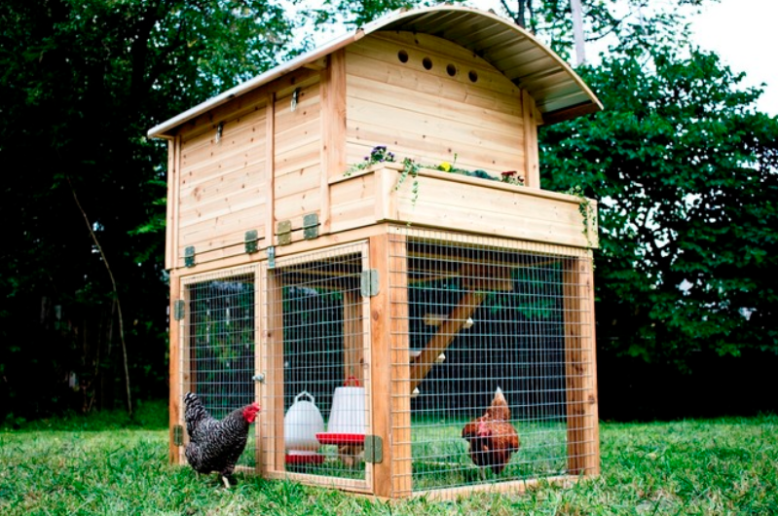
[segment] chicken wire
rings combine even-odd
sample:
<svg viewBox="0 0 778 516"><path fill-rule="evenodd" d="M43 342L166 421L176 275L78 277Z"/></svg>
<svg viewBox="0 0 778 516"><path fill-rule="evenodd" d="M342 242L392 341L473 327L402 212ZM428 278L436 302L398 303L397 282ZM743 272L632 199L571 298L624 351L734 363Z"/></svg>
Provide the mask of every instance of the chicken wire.
<svg viewBox="0 0 778 516"><path fill-rule="evenodd" d="M591 343L593 315L584 276L576 272L591 261L588 256L574 256L525 250L530 246L444 232L396 230L391 236L390 255L393 306L392 343L398 357L406 350L410 357L409 375L393 379L395 396L411 396L409 415L394 414L395 461L410 461L410 467L396 469L394 474L395 496L406 496L415 492L580 473L578 455L595 453L593 443L579 442L593 437L581 429L595 425L597 420L582 420L581 393L593 383L593 360ZM499 387L503 391L511 412L510 422L522 442L500 474L475 466L461 431L468 422L484 414ZM421 354L428 345L434 347L434 353Z"/></svg>
<svg viewBox="0 0 778 516"><path fill-rule="evenodd" d="M267 276L263 325L267 339L263 361L267 375L262 434L266 471L303 475L306 482L340 486L336 480L363 482L368 479L364 458L364 438L369 429L369 382L365 366L368 353L367 300L361 294L361 280L367 257L364 243L277 260L272 266L265 264L263 271Z"/></svg>
<svg viewBox="0 0 778 516"><path fill-rule="evenodd" d="M254 268L243 268L238 270L215 273L184 280L185 317L182 321L183 349L181 355L181 406L183 406L183 396L189 391L196 393L206 409L214 418L221 419L232 411L255 401L255 383L252 379L255 369L256 318L258 303L258 292L255 286L256 276ZM252 468L256 465L255 456L255 435L252 429L245 449L237 464Z"/></svg>

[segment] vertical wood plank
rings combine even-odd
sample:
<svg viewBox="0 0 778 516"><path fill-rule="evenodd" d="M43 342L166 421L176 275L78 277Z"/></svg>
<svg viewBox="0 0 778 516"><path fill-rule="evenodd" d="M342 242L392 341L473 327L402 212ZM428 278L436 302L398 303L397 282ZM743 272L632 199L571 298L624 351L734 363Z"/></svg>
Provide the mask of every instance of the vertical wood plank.
<svg viewBox="0 0 778 516"><path fill-rule="evenodd" d="M585 440L588 444L586 458L584 466L586 475L599 475L601 471L599 425L598 395L596 349L596 330L594 276L593 259L589 258L582 261L582 275L584 280L586 315L585 325L583 329L584 335L582 345L588 365L589 371L588 381L586 387L585 410Z"/></svg>
<svg viewBox="0 0 778 516"><path fill-rule="evenodd" d="M373 466L373 491L376 496L390 498L392 493L392 465L393 457L391 444L391 406L388 395L391 391L391 340L389 282L388 267L388 234L369 238L369 251L371 268L380 271L379 286L379 294L370 299L371 329L371 368L372 395L371 399L373 423L373 434L383 439L383 461Z"/></svg>
<svg viewBox="0 0 778 516"><path fill-rule="evenodd" d="M568 447L568 469L571 474L583 474L592 475L599 474L599 437L594 348L595 344L594 328L593 285L591 273L591 259L570 259L565 261L563 277L565 341Z"/></svg>
<svg viewBox="0 0 778 516"><path fill-rule="evenodd" d="M330 230L330 212L329 179L343 173L346 167L346 77L345 50L341 49L330 54L328 66L321 73L321 95L322 109L321 118L322 152L321 161L323 168L321 179L321 232L327 234Z"/></svg>
<svg viewBox="0 0 778 516"><path fill-rule="evenodd" d="M525 176L525 186L533 188L541 188L540 182L539 167L538 140L537 127L539 122L536 118L537 111L534 99L525 90L521 90L523 118L524 120L524 134Z"/></svg>
<svg viewBox="0 0 778 516"><path fill-rule="evenodd" d="M584 423L582 415L583 373L581 346L581 313L580 290L579 285L581 280L576 259L570 259L564 261L563 270L563 293L565 350L567 425L568 469L569 474L577 475L582 472L583 458L585 452L583 432Z"/></svg>
<svg viewBox="0 0 778 516"><path fill-rule="evenodd" d="M174 205L177 203L174 195L175 184L178 180L179 175L176 169L175 154L176 150L175 139L167 141L168 147L167 174L167 190L166 213L165 262L165 268L169 270L173 269L175 264L173 257L173 252L174 244L173 239L174 217Z"/></svg>
<svg viewBox="0 0 778 516"><path fill-rule="evenodd" d="M265 218L265 241L267 246L275 246L275 157L275 92L272 91L268 93L266 117L266 157L265 161L266 173L267 210Z"/></svg>
<svg viewBox="0 0 778 516"><path fill-rule="evenodd" d="M390 498L409 494L411 473L410 430L410 409L407 330L407 268L405 264L405 246L402 237L384 234L369 238L371 267L379 271L379 294L370 299L371 327L371 371L373 419L373 433L383 439L383 462L374 465L373 490L376 496Z"/></svg>
<svg viewBox="0 0 778 516"><path fill-rule="evenodd" d="M352 376L357 379L360 385L365 386L364 363L364 352L362 310L362 302L360 293L350 290L343 290L343 308L344 362L344 378L348 378Z"/></svg>
<svg viewBox="0 0 778 516"><path fill-rule="evenodd" d="M275 270L267 269L267 285L266 294L267 298L268 324L265 329L267 350L267 377L265 381L268 386L268 394L267 429L269 434L267 441L267 456L268 466L271 471L279 472L285 470L284 415L284 339L283 316L283 285Z"/></svg>
<svg viewBox="0 0 778 516"><path fill-rule="evenodd" d="M180 447L174 444L174 426L181 424L182 416L181 404L182 398L181 388L180 351L180 336L181 322L175 319L175 302L180 299L180 279L176 271L172 271L170 278L170 289L169 322L170 326L169 343L169 397L169 461L173 464L178 464L180 460Z"/></svg>
<svg viewBox="0 0 778 516"><path fill-rule="evenodd" d="M172 263L172 268L183 266L179 261L179 234L180 218L179 213L180 209L181 165L181 155L182 139L180 135L175 137L174 142L174 164L173 169L175 173L173 184L173 189L172 202L173 206L172 221L173 226L172 233L172 253L171 257ZM170 198L167 202L171 202Z"/></svg>
<svg viewBox="0 0 778 516"><path fill-rule="evenodd" d="M262 280L261 276L263 268L255 265L254 270L254 356L255 363L254 368L254 374L256 375L261 373L263 369L262 356L261 331L263 326L262 321ZM262 422L265 416L263 412L266 410L263 399L263 392L262 383L255 381L255 401L260 402L261 410L255 423L255 472L260 475L263 469L262 436Z"/></svg>
<svg viewBox="0 0 778 516"><path fill-rule="evenodd" d="M393 462L392 481L393 497L400 498L409 496L412 492L411 406L410 401L411 387L411 373L409 359L410 338L408 292L407 241L405 234L394 233L389 236L389 293L391 305L392 379L391 399L392 403L392 452Z"/></svg>

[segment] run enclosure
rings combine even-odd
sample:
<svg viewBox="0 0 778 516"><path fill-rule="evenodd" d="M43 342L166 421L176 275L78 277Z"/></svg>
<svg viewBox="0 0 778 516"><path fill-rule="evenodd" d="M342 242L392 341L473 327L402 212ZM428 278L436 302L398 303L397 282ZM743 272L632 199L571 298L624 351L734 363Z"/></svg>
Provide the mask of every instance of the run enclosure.
<svg viewBox="0 0 778 516"><path fill-rule="evenodd" d="M256 398L264 406L240 466L270 478L286 478L389 498L429 493L448 497L474 489L522 489L539 478L562 480L599 472L592 267L592 248L597 246L596 202L540 189L536 127L599 110L601 104L563 61L521 29L490 14L459 7L446 6L396 13L253 79L150 130L149 135L169 139L166 267L171 277L171 462L184 463L183 394L195 390L216 417ZM522 446L500 474L478 471L470 458L461 428L486 410L499 386L504 393ZM387 145L398 160L353 169L376 145ZM435 170L445 160L483 176L474 177ZM407 156L421 166L408 178L401 160ZM499 181L503 172L524 177L524 186Z"/></svg>
<svg viewBox="0 0 778 516"><path fill-rule="evenodd" d="M348 244L307 252L251 266L190 277L183 282L183 294L191 309L181 320L180 393L195 389L217 416L257 398L264 409L255 441L251 442L240 463L270 478L292 478L305 482L369 493L384 486L382 496L401 497L423 492L443 496L468 485L521 490L528 481L597 472L598 467L590 256L561 247L385 225L385 233ZM284 418L301 392L310 393L327 422L332 420L333 395L350 377L364 387L362 403L345 414L346 419L364 421L364 439L347 450L335 443L320 445L312 462L298 462L284 443ZM484 413L498 385L505 392L522 445L502 474L481 476L469 457L461 432L465 422ZM250 381L256 370L266 377L261 383ZM378 463L374 449L377 437L382 448Z"/></svg>

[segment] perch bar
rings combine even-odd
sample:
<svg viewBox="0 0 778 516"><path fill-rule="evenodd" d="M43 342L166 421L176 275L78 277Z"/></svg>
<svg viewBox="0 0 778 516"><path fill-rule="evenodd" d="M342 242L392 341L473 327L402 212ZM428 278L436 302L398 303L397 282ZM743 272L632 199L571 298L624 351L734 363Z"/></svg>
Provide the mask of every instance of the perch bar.
<svg viewBox="0 0 778 516"><path fill-rule="evenodd" d="M483 302L486 296L486 292L476 291L478 292L468 291L462 298L459 303L452 311L447 320L442 323L437 332L430 340L412 364L410 379L410 390L413 391L427 375L433 366L437 357L447 349L467 320Z"/></svg>

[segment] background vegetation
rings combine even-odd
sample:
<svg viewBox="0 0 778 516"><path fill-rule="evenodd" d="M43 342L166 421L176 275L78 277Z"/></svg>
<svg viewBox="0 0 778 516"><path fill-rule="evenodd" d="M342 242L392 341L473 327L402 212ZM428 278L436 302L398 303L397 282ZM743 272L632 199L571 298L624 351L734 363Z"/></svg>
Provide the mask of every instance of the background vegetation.
<svg viewBox="0 0 778 516"><path fill-rule="evenodd" d="M327 30L337 21L352 26L372 20L389 9L422 3L411 1L338 0L319 3L317 9L286 10L288 3L252 0L6 0L0 4L0 154L5 180L0 190L0 219L5 223L0 255L0 419L39 418L70 408L80 411L110 407L124 399L125 363L117 313L123 313L129 383L136 398L166 397L167 276L163 268L166 148L144 136L150 127L312 46L309 29ZM595 63L579 70L607 107L602 113L544 129L541 134L543 182L548 188L582 193L599 200L602 249L595 253L601 410L605 418L642 418L753 412L778 408L768 380L778 361L778 286L775 272L778 255L778 120L754 110L759 90L741 87L742 76L723 65L714 54L693 47L684 28L685 16L708 0L679 0L673 10L647 10L643 0L582 1L589 38L610 38L613 47ZM572 46L568 0L520 0L502 3L507 13L567 57ZM89 230L93 230L105 255L99 254ZM114 290L105 262L117 281Z"/></svg>

